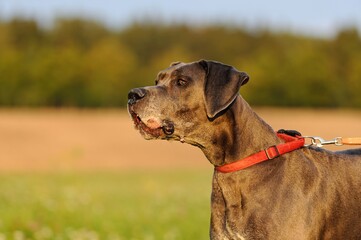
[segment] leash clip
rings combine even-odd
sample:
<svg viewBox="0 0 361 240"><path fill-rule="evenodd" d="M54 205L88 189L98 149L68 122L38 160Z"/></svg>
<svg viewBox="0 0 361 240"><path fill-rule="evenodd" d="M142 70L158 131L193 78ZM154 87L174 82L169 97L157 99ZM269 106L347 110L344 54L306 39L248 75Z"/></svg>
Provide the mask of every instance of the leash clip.
<svg viewBox="0 0 361 240"><path fill-rule="evenodd" d="M337 137L331 140L326 140L320 137L314 136L304 136L302 137L306 139L306 138L311 140L311 142L310 144L306 144L303 146L308 147L315 145L318 147L323 147L325 145L334 145L339 146L343 145L342 138L343 137Z"/></svg>

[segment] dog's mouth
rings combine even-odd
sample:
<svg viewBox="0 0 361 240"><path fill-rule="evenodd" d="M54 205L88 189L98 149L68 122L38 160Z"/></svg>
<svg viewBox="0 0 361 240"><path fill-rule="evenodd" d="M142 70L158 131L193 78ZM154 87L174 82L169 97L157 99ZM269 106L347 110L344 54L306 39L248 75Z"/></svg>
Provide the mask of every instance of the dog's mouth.
<svg viewBox="0 0 361 240"><path fill-rule="evenodd" d="M145 123L142 119L136 112L130 110L130 114L133 120L136 129L139 130L142 135L146 138L159 138L165 135L165 136L169 136L173 134L174 132L174 123L168 120L158 121L154 119L148 119Z"/></svg>

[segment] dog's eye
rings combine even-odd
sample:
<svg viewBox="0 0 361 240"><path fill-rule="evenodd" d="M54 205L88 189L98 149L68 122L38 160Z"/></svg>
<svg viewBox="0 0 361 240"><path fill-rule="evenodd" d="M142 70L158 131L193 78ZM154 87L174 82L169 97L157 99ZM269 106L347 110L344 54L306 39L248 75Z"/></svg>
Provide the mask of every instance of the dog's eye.
<svg viewBox="0 0 361 240"><path fill-rule="evenodd" d="M183 79L177 79L177 82L176 82L178 86L186 86L187 85L187 81Z"/></svg>

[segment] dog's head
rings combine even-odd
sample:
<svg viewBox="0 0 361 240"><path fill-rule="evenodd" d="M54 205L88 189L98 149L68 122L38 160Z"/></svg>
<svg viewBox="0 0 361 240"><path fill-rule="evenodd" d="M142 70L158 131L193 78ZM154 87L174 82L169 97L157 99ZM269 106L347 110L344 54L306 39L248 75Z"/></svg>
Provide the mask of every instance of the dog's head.
<svg viewBox="0 0 361 240"><path fill-rule="evenodd" d="M247 74L239 71L232 67L218 62L201 60L201 61L189 63L174 63L168 68L159 73L155 81L155 86L151 86L133 89L128 93L128 110L134 122L135 126L146 139L172 139L183 140L187 138L191 139L193 134L199 129L199 124L212 121L226 111L239 94L239 90L241 86L248 82L249 78Z"/></svg>

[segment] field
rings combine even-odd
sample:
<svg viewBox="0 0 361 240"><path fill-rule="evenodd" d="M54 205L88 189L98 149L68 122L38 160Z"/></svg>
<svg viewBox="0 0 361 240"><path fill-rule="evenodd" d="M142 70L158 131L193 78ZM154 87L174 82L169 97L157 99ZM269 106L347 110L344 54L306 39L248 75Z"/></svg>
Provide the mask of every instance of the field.
<svg viewBox="0 0 361 240"><path fill-rule="evenodd" d="M209 191L210 174L203 171L172 171L157 171L74 173L7 174L0 177L0 239L62 239L83 240L106 239L112 240L123 239L207 239L209 220Z"/></svg>
<svg viewBox="0 0 361 240"><path fill-rule="evenodd" d="M51 239L73 240L92 239L208 239L209 210L212 167L198 149L184 144L161 141L144 141L132 127L132 123L124 111L112 110L22 110L2 109L0 113L0 240ZM361 111L341 110L327 110L263 109L255 109L275 130L281 128L298 130L305 135L321 136L327 139L339 136L361 136ZM335 147L327 147L332 150L345 148Z"/></svg>

